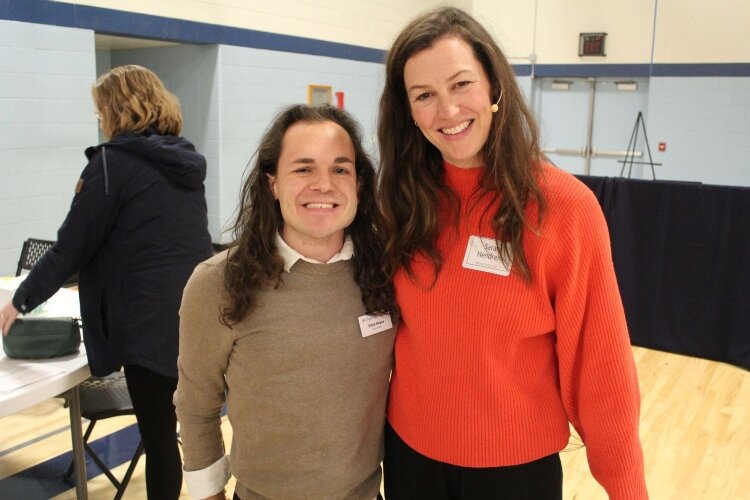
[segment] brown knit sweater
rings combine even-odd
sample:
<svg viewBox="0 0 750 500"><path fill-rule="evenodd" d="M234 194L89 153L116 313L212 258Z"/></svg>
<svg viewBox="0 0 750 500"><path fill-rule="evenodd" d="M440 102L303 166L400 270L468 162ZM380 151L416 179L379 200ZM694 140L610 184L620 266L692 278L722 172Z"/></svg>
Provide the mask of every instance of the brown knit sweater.
<svg viewBox="0 0 750 500"><path fill-rule="evenodd" d="M226 395L227 411L232 428L231 470L237 481L236 493L244 500L255 498L316 498L372 500L378 493L381 479L382 435L395 329L363 338L357 318L366 313L352 275L352 260L320 265L299 261L283 277L283 286L275 290L271 285L258 293L256 310L230 330L218 322L224 294L223 277L226 251L199 265L186 286L181 309L179 381L175 399L183 444L185 470L203 470L224 455L220 425L220 411Z"/></svg>

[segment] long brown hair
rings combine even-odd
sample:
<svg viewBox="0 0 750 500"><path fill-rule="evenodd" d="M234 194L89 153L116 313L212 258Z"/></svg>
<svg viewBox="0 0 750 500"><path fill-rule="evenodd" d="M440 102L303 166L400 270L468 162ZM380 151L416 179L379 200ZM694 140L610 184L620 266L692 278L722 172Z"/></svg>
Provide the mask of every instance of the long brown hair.
<svg viewBox="0 0 750 500"><path fill-rule="evenodd" d="M110 138L124 132L142 133L146 128L151 127L160 135L179 135L182 128L182 116L178 99L165 88L158 76L148 69L137 65L126 65L114 68L98 78L92 88L92 96L102 121L102 130L106 138Z"/></svg>
<svg viewBox="0 0 750 500"><path fill-rule="evenodd" d="M348 134L354 147L359 199L355 218L345 232L352 237L354 248L354 277L361 290L363 304L369 313L384 312L394 310L393 290L383 270L383 244L376 229L375 170L362 145L360 126L346 111L329 106L292 105L279 113L263 136L255 156L255 163L242 189L240 202L232 229L234 238L229 250L224 276L224 285L229 297L229 304L221 313L221 321L227 325L235 324L245 318L255 307L257 290L272 283L276 288L282 284L283 262L277 251L276 238L284 223L279 206L274 197L268 181L268 175L276 175L285 132L293 125L300 122L314 122L331 121L342 127Z"/></svg>
<svg viewBox="0 0 750 500"><path fill-rule="evenodd" d="M413 123L404 80L404 65L416 53L429 48L438 40L447 36L459 37L469 45L488 76L492 95L488 97L488 106L502 95L499 111L494 114L488 139L482 151L486 169L481 185L483 191L501 202L492 217L492 227L498 240L511 242L512 256L506 245L502 245L501 259L508 264L512 258L514 269L526 279L530 279L531 274L522 244L522 229L531 227L523 212L527 204L532 199L540 206L540 217L546 203L537 181L542 157L538 143L538 130L533 116L526 104L510 64L489 33L471 16L459 9L447 7L430 11L416 18L399 34L387 56L385 86L380 102L378 129L381 164L379 175L379 197L384 229L387 238L385 250L391 277L401 267L411 274L411 259L420 251L433 262L436 277L442 266L442 257L435 246L439 228L438 207L441 196L455 198L442 179L443 161L439 150L428 141Z"/></svg>

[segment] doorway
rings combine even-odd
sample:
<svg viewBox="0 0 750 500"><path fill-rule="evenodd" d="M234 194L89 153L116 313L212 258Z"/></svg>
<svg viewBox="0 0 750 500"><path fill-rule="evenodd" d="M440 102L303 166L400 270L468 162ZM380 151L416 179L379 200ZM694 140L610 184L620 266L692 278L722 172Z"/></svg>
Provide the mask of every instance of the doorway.
<svg viewBox="0 0 750 500"><path fill-rule="evenodd" d="M619 176L639 111L646 115L648 100L648 79L590 77L586 78L557 78L545 77L534 79L534 110L540 122L542 150L554 164L574 174L605 176ZM641 164L633 168L632 177L641 179L643 170ZM636 160L641 160L643 153L638 145L634 155Z"/></svg>

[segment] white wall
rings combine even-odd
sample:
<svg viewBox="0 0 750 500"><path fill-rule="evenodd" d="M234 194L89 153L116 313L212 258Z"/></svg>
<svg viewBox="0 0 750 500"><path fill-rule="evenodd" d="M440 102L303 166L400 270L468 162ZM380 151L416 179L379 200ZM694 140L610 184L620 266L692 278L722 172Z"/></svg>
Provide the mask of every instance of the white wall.
<svg viewBox="0 0 750 500"><path fill-rule="evenodd" d="M650 58L654 8L654 0L630 0L626 2L615 0L537 0L531 1L509 0L474 0L474 12L497 36L509 56L514 57L526 57L536 52L538 64L559 64L622 63L648 62ZM607 32L606 58L578 58L578 40L580 32ZM536 44L533 38L536 31Z"/></svg>
<svg viewBox="0 0 750 500"><path fill-rule="evenodd" d="M404 22L418 13L439 4L447 3L471 9L471 0L444 2L433 0L361 0L347 1L325 0L278 0L272 1L204 0L59 0L64 2L201 22L303 37L375 48L385 49L403 26Z"/></svg>
<svg viewBox="0 0 750 500"><path fill-rule="evenodd" d="M23 241L30 237L54 240L72 199L79 175L86 163L83 153L85 148L97 143L97 126L90 90L95 77L94 37L92 31L0 20L0 275L14 275Z"/></svg>
<svg viewBox="0 0 750 500"><path fill-rule="evenodd" d="M568 64L650 62L655 12L657 34L654 46L656 62L747 62L750 57L750 40L745 35L745 25L750 16L750 3L746 0L724 0L718 3L707 0L632 0L625 2L614 0L416 0L409 2L394 0L354 0L346 3L329 0L284 0L273 2L250 2L234 0L159 0L60 0L65 3L119 10L318 39L377 48L386 49L399 29L415 14L431 7L448 4L462 7L472 12L489 27L512 57L526 57L536 51L539 64ZM577 57L578 32L607 31L607 59Z"/></svg>
<svg viewBox="0 0 750 500"><path fill-rule="evenodd" d="M535 53L535 31L536 1L530 1L524 2L516 0L473 0L473 14L494 37L513 64L529 64L529 57Z"/></svg>
<svg viewBox="0 0 750 500"><path fill-rule="evenodd" d="M653 43L655 63L727 63L750 62L750 39L747 35L747 25L750 18L750 3L746 0L725 0L718 2L707 0L561 0L473 0L473 12L496 36L509 56L527 56L535 51L538 64L649 63ZM579 32L607 32L606 58L578 58L577 46ZM656 38L652 36L656 14ZM536 46L533 38L536 31Z"/></svg>
<svg viewBox="0 0 750 500"><path fill-rule="evenodd" d="M725 0L718 2L707 0L658 0L654 61L664 63L727 63L750 62L750 39L747 35L750 21L750 0Z"/></svg>

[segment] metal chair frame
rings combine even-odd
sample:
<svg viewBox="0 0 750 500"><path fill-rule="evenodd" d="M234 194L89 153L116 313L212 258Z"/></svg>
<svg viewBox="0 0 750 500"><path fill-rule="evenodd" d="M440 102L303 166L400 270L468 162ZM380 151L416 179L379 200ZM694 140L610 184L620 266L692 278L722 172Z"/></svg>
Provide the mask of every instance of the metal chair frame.
<svg viewBox="0 0 750 500"><path fill-rule="evenodd" d="M144 446L141 439L132 457L127 470L122 480L118 480L91 447L88 442L97 421L118 416L129 415L134 415L134 412L123 373L118 372L106 377L92 377L79 385L81 415L90 421L83 436L84 448L92 460L116 488L115 500L120 500L124 494L126 488L144 451ZM69 481L74 471L74 464L71 462L64 476L65 481Z"/></svg>

